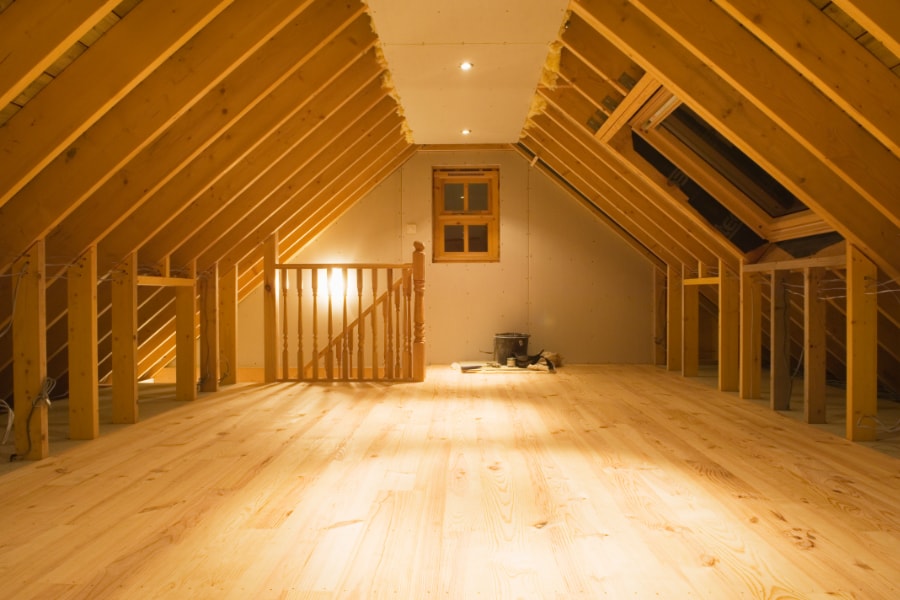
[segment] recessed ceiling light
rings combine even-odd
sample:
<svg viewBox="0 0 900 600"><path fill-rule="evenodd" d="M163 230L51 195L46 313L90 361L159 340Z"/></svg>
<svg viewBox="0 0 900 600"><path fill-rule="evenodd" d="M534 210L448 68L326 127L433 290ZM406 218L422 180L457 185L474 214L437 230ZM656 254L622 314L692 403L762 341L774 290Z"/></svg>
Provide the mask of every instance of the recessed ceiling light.
<svg viewBox="0 0 900 600"><path fill-rule="evenodd" d="M472 69L473 68L473 64L472 63L468 61L463 61L459 66L460 69L464 71L468 71Z"/></svg>
<svg viewBox="0 0 900 600"><path fill-rule="evenodd" d="M467 128L465 128L461 130L462 135L466 135L466 136L471 134L471 130Z"/></svg>

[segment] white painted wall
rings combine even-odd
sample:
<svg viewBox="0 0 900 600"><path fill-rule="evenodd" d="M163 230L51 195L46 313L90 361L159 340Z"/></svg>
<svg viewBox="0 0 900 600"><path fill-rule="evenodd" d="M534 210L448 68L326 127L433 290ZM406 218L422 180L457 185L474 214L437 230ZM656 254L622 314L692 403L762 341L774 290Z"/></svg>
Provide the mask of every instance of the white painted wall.
<svg viewBox="0 0 900 600"><path fill-rule="evenodd" d="M529 350L533 353L541 349L556 351L569 363L647 363L653 361L653 272L650 264L557 185L513 151L482 151L469 153L419 152L289 262L410 262L415 239L425 243L427 256L425 293L427 361L430 365L490 358L495 332L522 332L531 334ZM499 263L448 264L431 262L431 167L459 165L500 166L501 258ZM259 289L241 303L239 315L239 362L241 367L262 367L262 295Z"/></svg>

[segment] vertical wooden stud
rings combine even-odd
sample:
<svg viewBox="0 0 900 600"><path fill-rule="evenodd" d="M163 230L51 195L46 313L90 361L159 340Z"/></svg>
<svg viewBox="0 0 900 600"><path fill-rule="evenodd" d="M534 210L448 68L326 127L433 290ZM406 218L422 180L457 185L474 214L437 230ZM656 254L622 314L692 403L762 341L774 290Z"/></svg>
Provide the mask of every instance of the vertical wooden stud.
<svg viewBox="0 0 900 600"><path fill-rule="evenodd" d="M804 416L807 423L826 423L826 305L821 296L821 286L825 272L824 268L816 267L804 270L804 373Z"/></svg>
<svg viewBox="0 0 900 600"><path fill-rule="evenodd" d="M740 337L740 369L739 396L744 399L757 399L761 397L761 345L762 323L762 299L759 275L754 273L742 273L740 283L740 310L741 314Z"/></svg>
<svg viewBox="0 0 900 600"><path fill-rule="evenodd" d="M45 458L49 455L48 416L49 402L43 399L42 392L47 373L46 358L46 336L45 253L44 240L39 240L32 245L28 252L16 260L12 271L17 277L13 293L12 331L13 339L13 378L15 437L16 455L32 461Z"/></svg>
<svg viewBox="0 0 900 600"><path fill-rule="evenodd" d="M111 292L112 302L112 423L136 423L138 419L137 352L137 260L136 253L132 252L113 270Z"/></svg>
<svg viewBox="0 0 900 600"><path fill-rule="evenodd" d="M290 380L289 337L289 304L288 300L289 288L289 271L285 268L278 268L278 279L281 290L281 327L282 331L281 340L281 356L282 380Z"/></svg>
<svg viewBox="0 0 900 600"><path fill-rule="evenodd" d="M187 269L188 275L193 281L193 285L176 287L175 299L176 321L176 399L180 401L191 401L197 398L197 347L196 343L197 323L197 306L196 263L192 261Z"/></svg>
<svg viewBox="0 0 900 600"><path fill-rule="evenodd" d="M739 387L740 361L740 288L738 276L729 270L724 261L720 260L719 269L719 282L718 291L719 295L718 344L718 385L720 391L737 391Z"/></svg>
<svg viewBox="0 0 900 600"><path fill-rule="evenodd" d="M790 410L791 389L790 347L789 326L789 309L786 296L789 271L778 270L772 272L770 299L770 405L773 410Z"/></svg>
<svg viewBox="0 0 900 600"><path fill-rule="evenodd" d="M425 268L424 245L417 240L414 244L413 265L413 289L414 295L413 340L412 358L413 364L413 381L425 381L425 340L424 331L425 327L424 302Z"/></svg>
<svg viewBox="0 0 900 600"><path fill-rule="evenodd" d="M264 315L264 380L267 384L277 381L278 359L278 289L276 267L278 260L278 234L273 234L264 243L264 285L263 289Z"/></svg>
<svg viewBox="0 0 900 600"><path fill-rule="evenodd" d="M668 371L678 371L682 369L682 290L681 265L667 265L667 272L667 367Z"/></svg>
<svg viewBox="0 0 900 600"><path fill-rule="evenodd" d="M220 369L219 360L220 355L218 281L219 277L218 264L214 263L198 282L200 289L200 368L201 390L205 392L214 392L218 390Z"/></svg>
<svg viewBox="0 0 900 600"><path fill-rule="evenodd" d="M77 440L96 439L99 435L99 403L97 305L97 248L94 244L70 266L67 272L68 302L67 311L68 333L69 410L69 438Z"/></svg>
<svg viewBox="0 0 900 600"><path fill-rule="evenodd" d="M846 437L853 441L872 441L877 439L877 297L875 293L877 281L877 267L856 246L849 244L847 250L847 408Z"/></svg>
<svg viewBox="0 0 900 600"><path fill-rule="evenodd" d="M358 337L357 352L358 350L357 365L357 378L360 380L364 379L365 361L365 326L363 304L363 295L364 273L363 268L357 268L356 272L358 304L358 312L357 317L358 329L357 333Z"/></svg>
<svg viewBox="0 0 900 600"><path fill-rule="evenodd" d="M654 361L656 365L661 366L666 365L666 341L667 337L666 326L667 315L666 310L666 273L659 269L654 269L654 297L656 300L654 303Z"/></svg>
<svg viewBox="0 0 900 600"><path fill-rule="evenodd" d="M237 292L238 288L237 265L233 267L219 277L219 291L218 295L219 307L219 338L221 362L225 364L221 378L222 384L229 385L236 383L238 366L237 359L237 313L238 299Z"/></svg>
<svg viewBox="0 0 900 600"><path fill-rule="evenodd" d="M682 374L686 377L698 376L699 372L699 285L682 285Z"/></svg>

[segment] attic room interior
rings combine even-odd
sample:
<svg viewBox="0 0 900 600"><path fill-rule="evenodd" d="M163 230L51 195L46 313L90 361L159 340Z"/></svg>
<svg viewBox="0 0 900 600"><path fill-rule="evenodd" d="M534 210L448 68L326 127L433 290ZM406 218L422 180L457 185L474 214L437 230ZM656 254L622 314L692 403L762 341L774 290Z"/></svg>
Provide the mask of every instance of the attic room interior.
<svg viewBox="0 0 900 600"><path fill-rule="evenodd" d="M5 596L17 598L897 598L900 592L900 5L882 0L267 0L82 0L52 3L0 0L0 569ZM518 358L498 353L501 337L526 343Z"/></svg>

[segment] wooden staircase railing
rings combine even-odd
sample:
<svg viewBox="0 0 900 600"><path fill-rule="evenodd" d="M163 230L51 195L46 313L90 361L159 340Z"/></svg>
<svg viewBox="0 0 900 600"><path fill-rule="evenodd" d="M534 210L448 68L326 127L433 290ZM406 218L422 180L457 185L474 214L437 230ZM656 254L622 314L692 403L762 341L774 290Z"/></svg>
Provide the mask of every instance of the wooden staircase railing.
<svg viewBox="0 0 900 600"><path fill-rule="evenodd" d="M266 331L267 344L277 339L278 351L267 353L267 357L274 356L278 363L272 371L280 381L424 381L424 322L423 318L424 256L422 244L416 243L413 262L400 264L274 264L274 288L271 299L276 301L275 331Z"/></svg>

